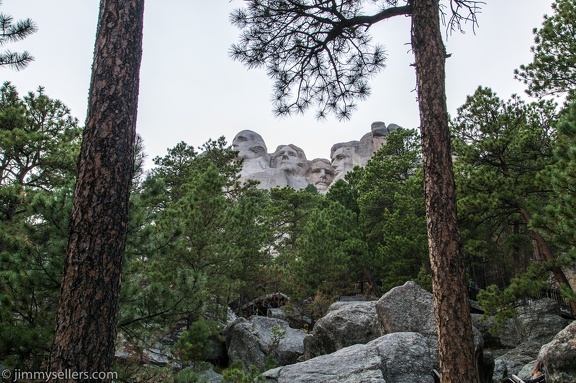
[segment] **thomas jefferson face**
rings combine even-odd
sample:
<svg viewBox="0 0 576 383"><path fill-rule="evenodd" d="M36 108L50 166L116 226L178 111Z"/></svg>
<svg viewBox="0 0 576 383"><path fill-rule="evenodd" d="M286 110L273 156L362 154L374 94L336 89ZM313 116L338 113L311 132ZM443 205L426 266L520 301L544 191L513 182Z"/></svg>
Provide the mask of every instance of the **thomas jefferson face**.
<svg viewBox="0 0 576 383"><path fill-rule="evenodd" d="M249 130L244 130L236 135L232 143L233 149L238 151L238 157L245 159L253 159L267 155L267 148L262 138L259 134Z"/></svg>
<svg viewBox="0 0 576 383"><path fill-rule="evenodd" d="M325 192L334 179L335 176L334 169L330 164L328 160L321 160L314 160L308 173L307 174L306 178L309 183L314 185L319 192Z"/></svg>
<svg viewBox="0 0 576 383"><path fill-rule="evenodd" d="M286 145L287 146L280 146L276 151L273 156L273 167L285 170L285 171L294 172L298 171L298 166L299 160L298 153L295 149L290 146Z"/></svg>
<svg viewBox="0 0 576 383"><path fill-rule="evenodd" d="M336 150L335 150L332 156L332 166L335 171L335 175L341 178L345 174L353 169L354 166L352 154L353 149L349 147L342 147Z"/></svg>

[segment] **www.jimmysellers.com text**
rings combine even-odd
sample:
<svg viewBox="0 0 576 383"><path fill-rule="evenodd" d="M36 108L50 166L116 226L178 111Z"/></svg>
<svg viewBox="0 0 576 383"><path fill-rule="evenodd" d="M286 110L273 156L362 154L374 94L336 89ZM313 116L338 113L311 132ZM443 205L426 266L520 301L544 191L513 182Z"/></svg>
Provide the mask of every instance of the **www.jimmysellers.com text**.
<svg viewBox="0 0 576 383"><path fill-rule="evenodd" d="M113 380L117 379L117 372L97 372L75 371L67 370L55 372L45 371L23 371L19 369L10 370L6 369L1 371L2 380L11 382L40 381L49 382L55 380L84 380L88 379L93 380Z"/></svg>

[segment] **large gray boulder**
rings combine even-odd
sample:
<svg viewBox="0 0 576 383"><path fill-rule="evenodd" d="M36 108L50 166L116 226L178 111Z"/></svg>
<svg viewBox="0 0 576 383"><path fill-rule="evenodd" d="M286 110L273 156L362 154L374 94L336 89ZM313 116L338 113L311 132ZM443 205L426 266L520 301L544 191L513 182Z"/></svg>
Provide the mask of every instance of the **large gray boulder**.
<svg viewBox="0 0 576 383"><path fill-rule="evenodd" d="M519 309L518 322L518 329L523 340L534 341L539 342L543 344L551 341L554 336L568 325L570 321L562 317L559 304L555 301L548 298L532 301Z"/></svg>
<svg viewBox="0 0 576 383"><path fill-rule="evenodd" d="M424 334L432 334L436 336L433 301L432 294L423 289L414 282L408 281L404 285L396 287L392 289L382 296L376 304L377 313L385 333L404 332L418 332Z"/></svg>
<svg viewBox="0 0 576 383"><path fill-rule="evenodd" d="M483 337L485 348L494 349L511 349L516 347L521 344L523 340L520 328L520 324L517 318L511 318L502 323L496 323L494 316L486 317L482 314L475 314L471 314L474 327L480 331Z"/></svg>
<svg viewBox="0 0 576 383"><path fill-rule="evenodd" d="M400 332L416 332L422 334L425 338L432 353L431 357L435 362L438 359L437 354L438 345L432 294L423 289L414 282L408 281L404 285L396 287L392 289L382 296L376 304L377 314L384 334Z"/></svg>
<svg viewBox="0 0 576 383"><path fill-rule="evenodd" d="M513 349L509 350L495 360L499 364L503 364L506 366L503 370L503 376L494 376L501 379L506 376L512 374L518 375L525 365L532 363L537 357L539 351L542 345L541 343L534 341L527 341L522 343Z"/></svg>
<svg viewBox="0 0 576 383"><path fill-rule="evenodd" d="M560 306L553 300L546 298L529 302L525 306L518 309L518 315L504 323L497 332L487 332L489 326L482 327L485 329L484 336L491 347L502 347L503 352L497 359L497 365L505 364L504 375L514 374L522 377L522 370L528 365L534 363L542 346L550 341L571 322L561 316ZM493 324L493 319L489 318L485 324ZM499 373L495 378L502 378Z"/></svg>
<svg viewBox="0 0 576 383"><path fill-rule="evenodd" d="M342 348L357 344L365 344L377 338L383 334L381 330L376 311L376 301L371 301L363 302L357 301L352 302L336 302L331 305L327 314L316 322L311 335L305 338L304 345L304 359L309 359L334 352Z"/></svg>
<svg viewBox="0 0 576 383"><path fill-rule="evenodd" d="M393 288L381 297L376 304L377 313L384 333L405 332L416 332L423 335L428 345L435 369L438 365L438 343L434 312L433 298L431 293L423 289L414 282L408 281L404 285ZM489 380L493 369L493 360L484 360L483 353L483 340L481 332L473 327L475 360L482 380Z"/></svg>
<svg viewBox="0 0 576 383"><path fill-rule="evenodd" d="M231 323L224 329L223 333L225 337L229 357L231 361L241 360L245 366L254 365L260 369L264 368L267 357L270 355L274 356L278 365L284 365L295 363L299 357L303 355L303 344L306 333L300 330L294 329L289 327L288 322L279 319L257 316L253 316L248 319L243 318L239 318ZM279 330L286 333L281 339L273 334Z"/></svg>
<svg viewBox="0 0 576 383"><path fill-rule="evenodd" d="M382 336L366 344L359 344L341 349L331 354L324 355L302 362L269 370L264 373L267 383L350 383L354 382L371 383L433 383L432 369L433 365L426 340L421 334L413 333L395 333Z"/></svg>
<svg viewBox="0 0 576 383"><path fill-rule="evenodd" d="M546 383L576 382L576 322L573 322L555 336L552 341L543 346L540 351L538 358L543 361L546 372Z"/></svg>

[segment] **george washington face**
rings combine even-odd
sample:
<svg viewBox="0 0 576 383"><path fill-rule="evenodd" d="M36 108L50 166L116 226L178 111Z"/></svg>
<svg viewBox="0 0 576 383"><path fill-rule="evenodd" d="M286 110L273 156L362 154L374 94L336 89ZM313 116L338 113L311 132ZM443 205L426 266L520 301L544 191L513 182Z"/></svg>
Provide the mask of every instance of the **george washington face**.
<svg viewBox="0 0 576 383"><path fill-rule="evenodd" d="M238 157L245 159L254 159L259 157L263 157L267 155L267 148L262 137L258 133L248 130L243 130L237 134L233 140L232 145L233 149L238 151Z"/></svg>

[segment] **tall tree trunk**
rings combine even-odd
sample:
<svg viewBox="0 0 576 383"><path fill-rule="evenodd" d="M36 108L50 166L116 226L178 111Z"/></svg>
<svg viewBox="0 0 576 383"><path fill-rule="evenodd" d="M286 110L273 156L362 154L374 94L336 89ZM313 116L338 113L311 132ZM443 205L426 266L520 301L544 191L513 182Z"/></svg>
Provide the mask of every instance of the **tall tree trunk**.
<svg viewBox="0 0 576 383"><path fill-rule="evenodd" d="M426 210L435 312L439 347L439 364L443 383L479 383L474 349L472 326L463 258L460 247L460 234L457 219L454 177L452 167L449 126L445 90L445 62L446 54L441 35L439 13L439 0L413 0L412 31L412 47L414 51L421 125L422 147L424 166Z"/></svg>
<svg viewBox="0 0 576 383"><path fill-rule="evenodd" d="M121 271L127 233L130 186L133 173L134 148L142 43L144 0L101 0L96 39L87 117L79 162L73 209L70 221L69 236L61 294L57 316L57 327L51 355L51 371L94 372L110 372L113 364ZM82 379L62 379L58 381L97 381L86 377Z"/></svg>

